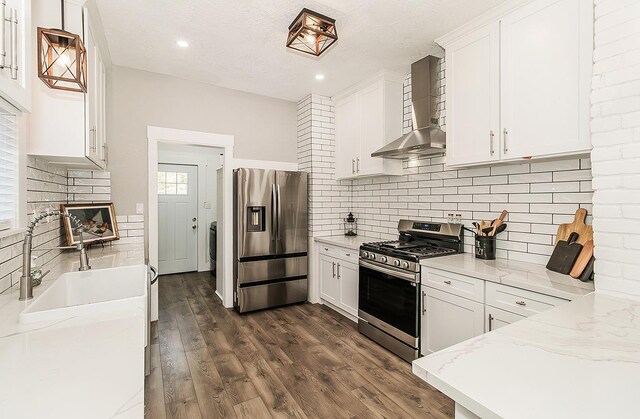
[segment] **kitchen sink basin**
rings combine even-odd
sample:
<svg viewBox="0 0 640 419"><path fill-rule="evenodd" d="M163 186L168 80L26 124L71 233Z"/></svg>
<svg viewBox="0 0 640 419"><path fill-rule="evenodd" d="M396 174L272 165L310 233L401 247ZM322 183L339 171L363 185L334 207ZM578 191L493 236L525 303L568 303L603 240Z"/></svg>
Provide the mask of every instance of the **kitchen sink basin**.
<svg viewBox="0 0 640 419"><path fill-rule="evenodd" d="M100 314L120 310L143 308L146 312L148 287L147 265L135 265L133 266L64 273L50 287L20 314L20 322L27 323L42 321L58 320L73 317Z"/></svg>

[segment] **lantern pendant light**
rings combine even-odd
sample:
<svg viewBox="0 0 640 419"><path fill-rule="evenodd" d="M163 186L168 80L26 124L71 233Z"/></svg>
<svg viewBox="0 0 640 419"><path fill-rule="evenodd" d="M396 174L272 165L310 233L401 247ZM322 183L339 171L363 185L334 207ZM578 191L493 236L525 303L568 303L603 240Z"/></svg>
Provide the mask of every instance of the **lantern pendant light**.
<svg viewBox="0 0 640 419"><path fill-rule="evenodd" d="M87 64L86 49L79 35L65 31L65 25L64 0L61 0L61 29L49 29L38 27L37 31L38 65L38 77L50 88L68 91L81 92L87 93Z"/></svg>
<svg viewBox="0 0 640 419"><path fill-rule="evenodd" d="M293 21L290 25L286 46L293 49L316 56L319 56L338 40L335 20L331 18L305 8L304 8Z"/></svg>

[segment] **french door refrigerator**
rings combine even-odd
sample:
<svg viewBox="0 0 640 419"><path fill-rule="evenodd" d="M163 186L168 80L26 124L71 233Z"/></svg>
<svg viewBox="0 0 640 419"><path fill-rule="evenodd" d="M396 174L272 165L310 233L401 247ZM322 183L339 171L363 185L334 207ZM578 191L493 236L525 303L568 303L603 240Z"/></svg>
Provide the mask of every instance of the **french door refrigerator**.
<svg viewBox="0 0 640 419"><path fill-rule="evenodd" d="M307 185L307 173L299 172L241 168L234 171L234 307L241 313L287 304L306 301L308 292L307 265L308 228Z"/></svg>

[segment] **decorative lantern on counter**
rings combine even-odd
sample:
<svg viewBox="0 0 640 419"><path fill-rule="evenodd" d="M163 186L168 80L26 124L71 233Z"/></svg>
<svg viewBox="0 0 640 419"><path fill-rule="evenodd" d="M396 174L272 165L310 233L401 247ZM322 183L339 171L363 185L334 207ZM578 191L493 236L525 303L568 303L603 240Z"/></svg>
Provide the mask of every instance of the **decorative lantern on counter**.
<svg viewBox="0 0 640 419"><path fill-rule="evenodd" d="M344 232L345 236L357 236L357 218L355 218L351 212L350 212L347 217L343 219L344 225Z"/></svg>

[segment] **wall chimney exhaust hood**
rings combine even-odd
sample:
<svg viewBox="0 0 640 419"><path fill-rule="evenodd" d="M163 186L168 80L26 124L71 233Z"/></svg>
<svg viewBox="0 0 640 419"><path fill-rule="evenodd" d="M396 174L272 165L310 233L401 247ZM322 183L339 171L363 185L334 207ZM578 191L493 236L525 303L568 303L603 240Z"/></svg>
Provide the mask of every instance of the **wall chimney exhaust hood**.
<svg viewBox="0 0 640 419"><path fill-rule="evenodd" d="M374 157L378 157L402 159L444 153L446 145L446 134L439 126L439 113L437 106L439 81L438 74L439 58L432 56L427 56L411 65L412 103L412 119L414 130L393 141L370 155Z"/></svg>

